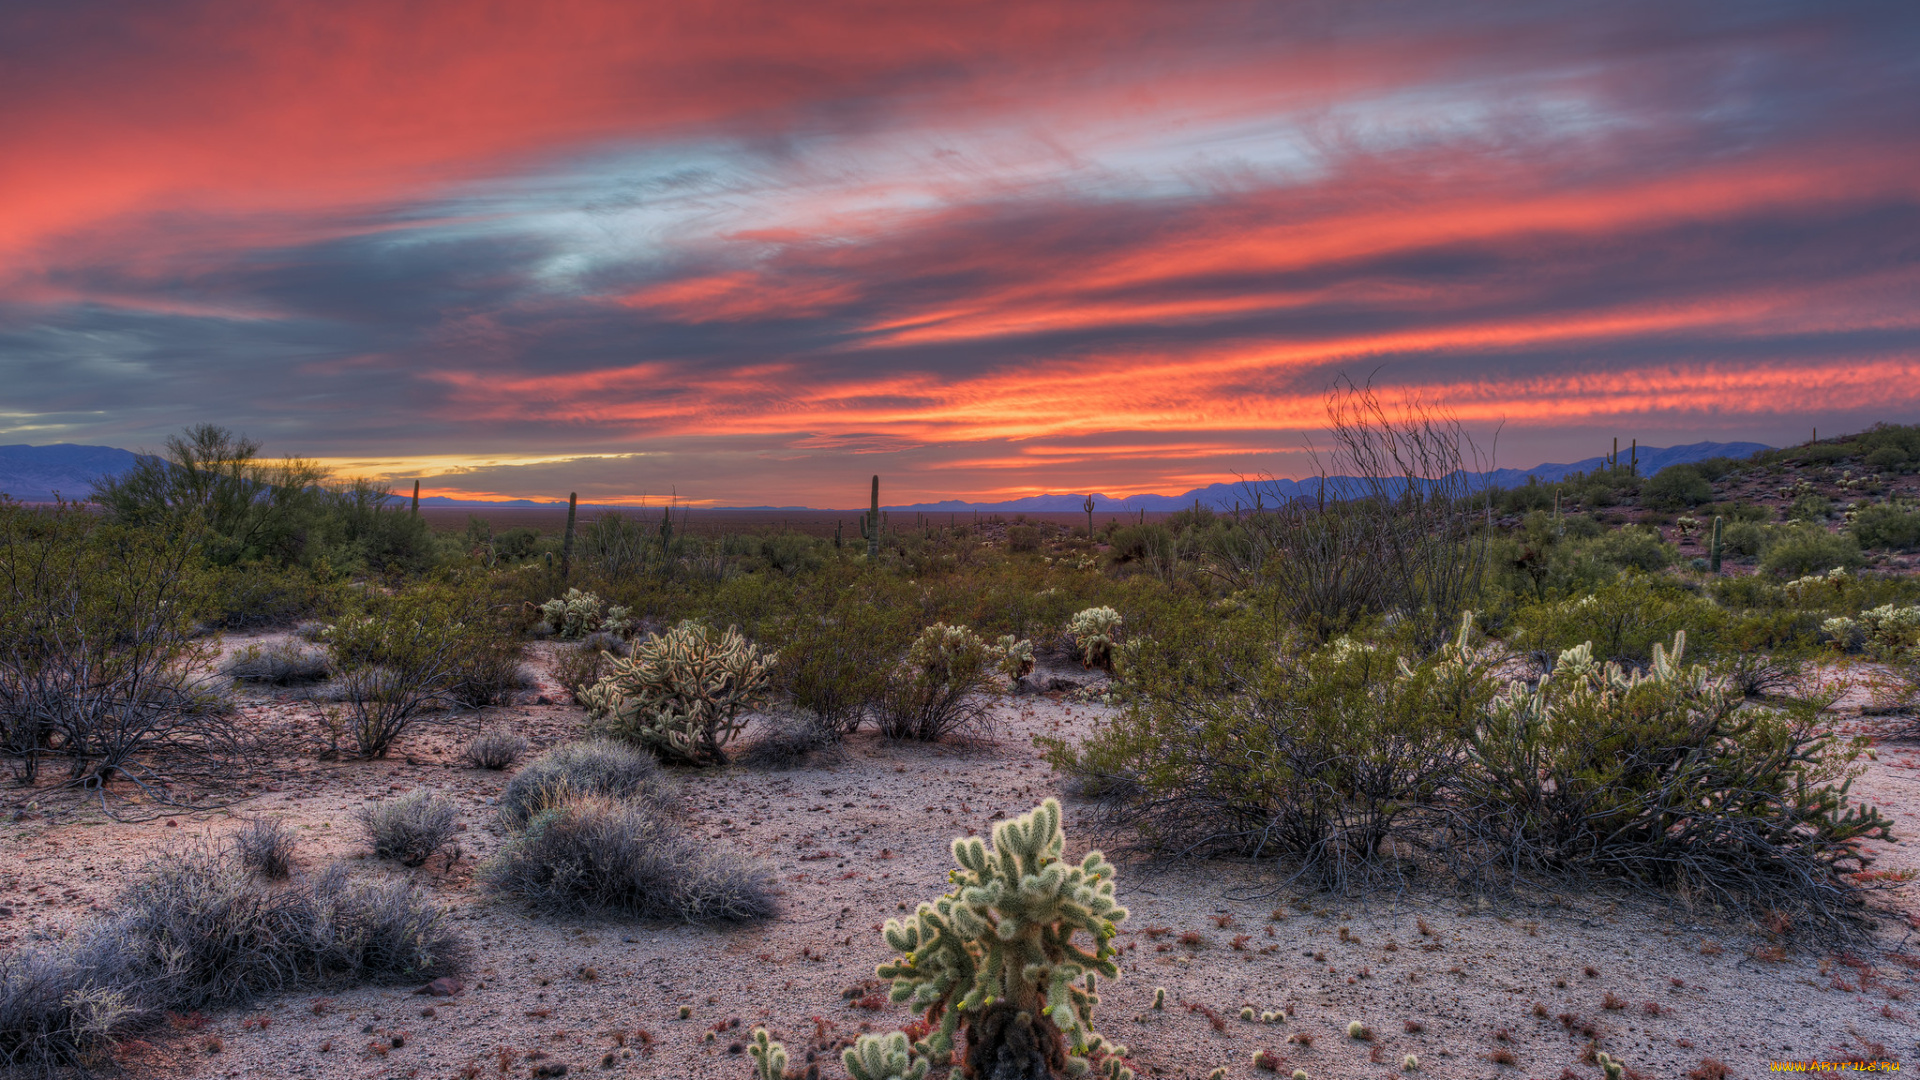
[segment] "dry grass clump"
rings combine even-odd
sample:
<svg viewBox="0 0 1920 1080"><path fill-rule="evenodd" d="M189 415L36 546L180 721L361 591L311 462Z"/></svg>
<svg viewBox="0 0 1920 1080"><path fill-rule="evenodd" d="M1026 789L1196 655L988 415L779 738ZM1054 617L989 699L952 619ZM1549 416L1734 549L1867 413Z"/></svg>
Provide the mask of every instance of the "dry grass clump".
<svg viewBox="0 0 1920 1080"><path fill-rule="evenodd" d="M238 681L282 686L322 681L330 676L332 668L328 657L323 650L302 647L294 642L287 642L264 649L253 644L229 657L219 670L222 676Z"/></svg>
<svg viewBox="0 0 1920 1080"><path fill-rule="evenodd" d="M295 832L280 818L256 818L249 820L229 839L233 854L241 865L270 880L284 880L290 876L296 844Z"/></svg>
<svg viewBox="0 0 1920 1080"><path fill-rule="evenodd" d="M528 747L528 741L522 736L501 727L493 727L484 731L469 742L463 751L463 757L473 768L497 771L506 770Z"/></svg>
<svg viewBox="0 0 1920 1080"><path fill-rule="evenodd" d="M664 818L657 803L625 800L598 794L578 796L538 812L483 870L484 881L495 890L522 899L544 912L559 914L603 913L642 918L678 918L690 921L747 921L771 916L776 910L762 867L681 833Z"/></svg>
<svg viewBox="0 0 1920 1080"><path fill-rule="evenodd" d="M399 798L383 801L361 809L357 817L377 857L396 860L409 867L422 865L434 854L449 844L457 831L459 808L453 801L424 790L419 790Z"/></svg>
<svg viewBox="0 0 1920 1080"><path fill-rule="evenodd" d="M404 882L358 882L338 865L316 878L267 889L235 852L204 844L170 853L116 899L115 914L81 927L56 946L0 955L0 1067L23 1073L85 1072L102 1063L114 1042L154 1022L161 1014L247 1001L259 995L308 987L422 979L455 969L466 957L466 945L435 906Z"/></svg>
<svg viewBox="0 0 1920 1080"><path fill-rule="evenodd" d="M500 817L511 828L523 827L538 812L577 796L602 795L625 800L643 800L661 805L670 795L670 781L652 756L625 743L609 739L591 739L562 745L532 760L515 774L499 798Z"/></svg>

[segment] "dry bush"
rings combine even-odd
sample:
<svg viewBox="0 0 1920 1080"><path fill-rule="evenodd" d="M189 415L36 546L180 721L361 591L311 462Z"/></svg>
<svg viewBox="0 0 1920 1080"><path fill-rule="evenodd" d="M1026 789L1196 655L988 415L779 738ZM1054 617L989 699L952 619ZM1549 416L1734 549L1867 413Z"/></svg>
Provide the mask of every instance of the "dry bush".
<svg viewBox="0 0 1920 1080"><path fill-rule="evenodd" d="M737 756L738 763L751 769L784 770L827 760L836 760L844 755L841 731L823 721L815 714L763 716L764 731Z"/></svg>
<svg viewBox="0 0 1920 1080"><path fill-rule="evenodd" d="M756 920L776 913L765 868L677 830L654 804L595 795L578 797L540 811L482 870L489 887L555 914L602 913L641 918L677 918L695 922Z"/></svg>
<svg viewBox="0 0 1920 1080"><path fill-rule="evenodd" d="M0 1068L10 1074L53 1076L67 1074L87 1075L89 1067L104 1059L116 1037L140 1024L142 1011L123 989L115 987L115 973L126 965L108 950L67 946L11 953L0 957Z"/></svg>
<svg viewBox="0 0 1920 1080"><path fill-rule="evenodd" d="M622 742L606 739L591 739L559 746L524 765L512 778L499 798L499 816L509 827L520 828L538 812L574 797L596 795L666 806L672 802L671 781L653 757Z"/></svg>
<svg viewBox="0 0 1920 1080"><path fill-rule="evenodd" d="M331 670L326 654L320 650L304 648L290 641L265 649L253 644L229 657L219 670L222 676L237 681L283 686L321 681L329 677Z"/></svg>
<svg viewBox="0 0 1920 1080"><path fill-rule="evenodd" d="M255 817L246 823L229 838L233 855L241 865L270 880L284 880L290 876L296 844L296 833L282 819Z"/></svg>
<svg viewBox="0 0 1920 1080"><path fill-rule="evenodd" d="M878 727L890 738L933 742L955 733L988 729L991 717L985 695L995 689L998 669L1005 656L1003 649L982 639L968 627L938 623L924 629L888 675L878 712Z"/></svg>
<svg viewBox="0 0 1920 1080"><path fill-rule="evenodd" d="M456 803L425 790L418 790L400 798L387 800L362 808L356 816L377 857L396 860L409 867L421 866L434 854L451 843L457 831L460 810Z"/></svg>
<svg viewBox="0 0 1920 1080"><path fill-rule="evenodd" d="M528 747L528 742L523 736L500 727L492 727L475 736L463 750L463 758L474 768L495 771L506 770Z"/></svg>

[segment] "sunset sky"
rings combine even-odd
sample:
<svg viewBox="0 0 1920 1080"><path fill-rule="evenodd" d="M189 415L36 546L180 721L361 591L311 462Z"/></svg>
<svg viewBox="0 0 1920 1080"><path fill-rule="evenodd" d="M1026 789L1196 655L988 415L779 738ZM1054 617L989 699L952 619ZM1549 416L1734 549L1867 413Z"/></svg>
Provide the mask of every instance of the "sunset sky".
<svg viewBox="0 0 1920 1080"><path fill-rule="evenodd" d="M695 504L855 505L877 471L889 502L1079 491L1171 493L1248 473L1301 474L1329 385L1342 374L1445 405L1512 466L1585 458L1636 436L1644 446L1736 438L1780 445L1883 421L1920 422L1920 3L1896 2L1334 2L647 3L642 0L10 1L0 6L0 443L78 442L150 449L185 424L215 420L292 453L451 495L654 500L672 490Z"/></svg>

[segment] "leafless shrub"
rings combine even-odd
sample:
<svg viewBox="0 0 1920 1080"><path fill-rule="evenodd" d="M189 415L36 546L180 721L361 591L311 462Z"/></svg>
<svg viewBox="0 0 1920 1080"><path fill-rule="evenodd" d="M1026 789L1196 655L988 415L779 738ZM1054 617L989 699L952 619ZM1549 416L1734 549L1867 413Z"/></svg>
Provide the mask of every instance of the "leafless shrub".
<svg viewBox="0 0 1920 1080"><path fill-rule="evenodd" d="M101 1059L117 1037L137 1023L143 1009L113 977L126 963L97 948L81 949L70 946L18 952L0 956L0 1070L20 1075L86 1075L87 1067Z"/></svg>
<svg viewBox="0 0 1920 1080"><path fill-rule="evenodd" d="M1393 411L1367 386L1343 381L1329 393L1327 411L1333 447L1325 456L1313 451L1319 475L1310 497L1292 496L1270 479L1245 485L1258 510L1222 553L1220 568L1237 583L1270 593L1287 618L1324 638L1345 629L1367 614L1390 613L1408 622L1422 650L1440 646L1478 595L1486 571L1491 531L1481 527L1491 510L1477 477L1491 466L1457 419L1411 398Z"/></svg>
<svg viewBox="0 0 1920 1080"><path fill-rule="evenodd" d="M463 757L474 768L498 771L508 768L528 748L528 741L523 737L504 728L494 727L486 730L470 741L463 752Z"/></svg>
<svg viewBox="0 0 1920 1080"><path fill-rule="evenodd" d="M422 789L396 799L386 800L361 809L357 816L377 857L397 860L406 866L418 866L450 843L457 831L459 808L456 803Z"/></svg>
<svg viewBox="0 0 1920 1080"><path fill-rule="evenodd" d="M758 920L776 913L764 868L676 830L654 805L600 796L583 796L544 809L483 868L483 878L493 890L521 899L546 912L565 914L603 913L643 918L678 918L693 922Z"/></svg>
<svg viewBox="0 0 1920 1080"><path fill-rule="evenodd" d="M271 880L283 880L290 876L296 843L295 832L281 819L257 817L250 820L234 833L230 841L235 858L244 866Z"/></svg>
<svg viewBox="0 0 1920 1080"><path fill-rule="evenodd" d="M612 659L626 655L625 648L618 652L601 647L595 638L613 636L596 634L576 644L558 646L555 651L554 678L576 698L585 690L596 684L610 672Z"/></svg>
<svg viewBox="0 0 1920 1080"><path fill-rule="evenodd" d="M665 807L673 799L670 779L650 754L613 739L592 739L561 745L528 763L515 774L498 800L501 819L511 828L523 827L534 814L577 796L598 795Z"/></svg>
<svg viewBox="0 0 1920 1080"><path fill-rule="evenodd" d="M843 755L841 731L812 714L764 716L762 734L735 758L742 765L753 769L784 770L823 760L836 759Z"/></svg>

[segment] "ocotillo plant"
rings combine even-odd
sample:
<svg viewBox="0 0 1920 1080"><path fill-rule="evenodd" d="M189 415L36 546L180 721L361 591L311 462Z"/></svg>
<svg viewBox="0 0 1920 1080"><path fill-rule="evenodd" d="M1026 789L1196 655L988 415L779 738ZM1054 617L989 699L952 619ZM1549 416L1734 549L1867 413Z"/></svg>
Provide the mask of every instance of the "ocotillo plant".
<svg viewBox="0 0 1920 1080"><path fill-rule="evenodd" d="M1087 531L1090 541L1094 535L1093 514L1095 507L1095 501L1092 494L1088 494L1083 503L1083 508L1087 516Z"/></svg>
<svg viewBox="0 0 1920 1080"><path fill-rule="evenodd" d="M860 518L860 534L867 542L869 560L877 560L879 552L879 545L882 519L879 508L879 477L876 473L872 478L870 502L871 506L869 512Z"/></svg>
<svg viewBox="0 0 1920 1080"><path fill-rule="evenodd" d="M1712 534L1709 561L1710 571L1718 575L1721 571L1722 543L1722 532L1723 518L1717 515L1713 518Z"/></svg>
<svg viewBox="0 0 1920 1080"><path fill-rule="evenodd" d="M577 493L570 493L567 519L563 541L560 572L563 580L569 577L574 546L577 502Z"/></svg>
<svg viewBox="0 0 1920 1080"><path fill-rule="evenodd" d="M905 920L888 920L884 929L887 942L901 957L876 969L880 977L892 980L891 998L939 1023L914 1049L937 1064L950 1059L956 1034L963 1025L967 1034L966 1075L1046 1080L1061 1074L1084 1075L1098 1058L1098 1073L1116 1080L1133 1076L1124 1066L1125 1048L1107 1043L1092 1027L1096 978L1118 979L1111 942L1127 913L1114 899L1114 867L1096 850L1077 864L1065 863L1060 803L1051 798L1027 814L994 826L991 849L977 837L956 838L951 849L960 869L948 873L955 887ZM1074 940L1082 931L1092 938L1091 951Z"/></svg>

